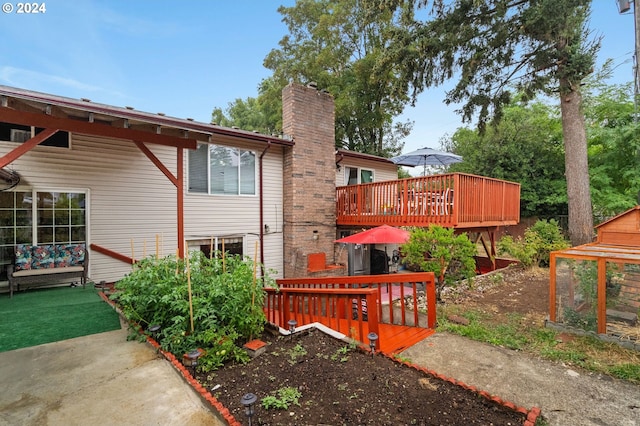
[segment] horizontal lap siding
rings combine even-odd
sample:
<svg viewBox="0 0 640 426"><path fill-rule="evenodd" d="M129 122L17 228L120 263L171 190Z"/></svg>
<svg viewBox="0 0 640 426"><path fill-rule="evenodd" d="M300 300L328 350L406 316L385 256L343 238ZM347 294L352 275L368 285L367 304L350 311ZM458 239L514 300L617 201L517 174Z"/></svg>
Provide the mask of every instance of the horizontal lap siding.
<svg viewBox="0 0 640 426"><path fill-rule="evenodd" d="M249 257L254 258L256 249L256 243L259 239L260 227L259 185L254 196L220 196L201 194L188 194L185 183L185 236L207 236L246 235L244 250ZM264 224L269 226L270 232L264 236L264 245L265 267L277 271L272 275L276 278L282 277L283 269L283 238L282 234L283 216L282 212L283 204L282 190L283 186L283 174L282 151L281 147L271 146L265 155L263 167L264 179ZM256 150L254 146L238 144L240 148ZM260 155L263 151L256 151L257 170ZM185 154L185 171L189 160ZM258 245L258 262L260 257L260 249Z"/></svg>
<svg viewBox="0 0 640 426"><path fill-rule="evenodd" d="M393 164L384 164L380 162L374 162L363 159L355 158L345 158L338 164L339 168L336 168L336 186L338 187L347 185L345 174L345 167L358 168L369 170L373 170L374 174L374 181L379 182L391 180L397 180L398 178L397 166Z"/></svg>
<svg viewBox="0 0 640 426"><path fill-rule="evenodd" d="M73 135L71 150L48 147L36 147L12 163L9 167L19 172L23 179L19 189L63 190L89 189L88 241L128 256L132 256L131 243L133 238L136 258L142 257L145 240L148 255L155 253L155 234L164 236L164 255L176 248L176 197L175 188L168 180L132 142L79 135ZM130 265L95 252L91 255L89 277L94 280L116 281L132 270ZM149 148L175 174L175 149L149 144ZM3 154L14 148L16 144L0 143Z"/></svg>

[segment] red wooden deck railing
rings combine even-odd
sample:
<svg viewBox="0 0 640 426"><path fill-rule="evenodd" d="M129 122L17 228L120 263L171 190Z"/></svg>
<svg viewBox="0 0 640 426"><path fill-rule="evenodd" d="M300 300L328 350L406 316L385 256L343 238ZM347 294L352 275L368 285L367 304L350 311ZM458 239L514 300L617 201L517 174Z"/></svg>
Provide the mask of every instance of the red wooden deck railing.
<svg viewBox="0 0 640 426"><path fill-rule="evenodd" d="M520 184L492 178L458 173L418 177L406 179L347 186L337 188L337 225L353 225L376 226L384 224L395 226L427 226L431 224L439 224L446 227L466 228L511 225L518 223L520 214Z"/></svg>
<svg viewBox="0 0 640 426"><path fill-rule="evenodd" d="M317 322L353 338L365 344L369 344L365 338L369 332L375 332L379 337L377 347L390 345L383 339L391 339L394 333L381 333L381 325L428 328L434 330L436 323L436 310L435 279L433 273L412 273L404 274L278 279L278 289L266 288L267 296L264 309L268 321L286 329L289 319L295 318L299 326L310 323ZM418 289L424 287L427 309L426 313L419 312Z"/></svg>

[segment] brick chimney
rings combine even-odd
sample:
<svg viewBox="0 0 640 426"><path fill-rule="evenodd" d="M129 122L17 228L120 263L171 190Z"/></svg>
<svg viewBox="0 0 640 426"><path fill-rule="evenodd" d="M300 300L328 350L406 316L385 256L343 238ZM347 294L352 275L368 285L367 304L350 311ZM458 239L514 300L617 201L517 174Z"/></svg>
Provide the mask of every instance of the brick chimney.
<svg viewBox="0 0 640 426"><path fill-rule="evenodd" d="M325 253L327 263L334 263L333 255L334 241L336 237L336 205L335 127L335 111L333 98L330 94L318 91L314 85L289 84L282 90L283 110L283 133L293 138L295 146L286 148L284 155L284 264L284 277L317 276L324 271L308 273L308 254Z"/></svg>

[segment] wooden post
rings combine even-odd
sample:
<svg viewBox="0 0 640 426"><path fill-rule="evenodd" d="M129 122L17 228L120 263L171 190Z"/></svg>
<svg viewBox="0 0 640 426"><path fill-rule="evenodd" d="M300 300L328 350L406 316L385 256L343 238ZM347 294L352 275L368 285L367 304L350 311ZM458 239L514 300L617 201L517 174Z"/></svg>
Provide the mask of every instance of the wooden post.
<svg viewBox="0 0 640 426"><path fill-rule="evenodd" d="M550 276L549 301L549 320L556 323L556 284L556 261L557 263L556 253L552 252L550 255L550 268L549 272Z"/></svg>
<svg viewBox="0 0 640 426"><path fill-rule="evenodd" d="M433 275L432 278L426 282L425 288L426 286L427 302L427 327L431 329L435 329L436 325L436 298L435 279Z"/></svg>
<svg viewBox="0 0 640 426"><path fill-rule="evenodd" d="M135 264L135 256L134 245L134 241L132 237L131 242L131 249L132 257L131 255L132 265Z"/></svg>
<svg viewBox="0 0 640 426"><path fill-rule="evenodd" d="M223 269L223 273L226 273L226 258L225 245L225 241L223 237L222 240L222 255Z"/></svg>
<svg viewBox="0 0 640 426"><path fill-rule="evenodd" d="M597 274L598 278L597 297L597 330L598 334L606 334L607 329L606 312L606 258L600 257L597 261Z"/></svg>
<svg viewBox="0 0 640 426"><path fill-rule="evenodd" d="M190 328L192 334L194 331L194 322L193 313L192 294L191 284L190 265L189 254L187 250L186 256L185 254L186 260L187 277L188 291L189 308L190 316ZM185 240L185 248L187 246Z"/></svg>

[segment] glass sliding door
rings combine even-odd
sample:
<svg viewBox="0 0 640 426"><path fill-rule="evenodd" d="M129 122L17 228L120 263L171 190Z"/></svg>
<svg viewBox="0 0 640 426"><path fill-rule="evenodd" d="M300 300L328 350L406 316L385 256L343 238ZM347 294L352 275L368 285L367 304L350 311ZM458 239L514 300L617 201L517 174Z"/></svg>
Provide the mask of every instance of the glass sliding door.
<svg viewBox="0 0 640 426"><path fill-rule="evenodd" d="M15 244L45 244L86 243L87 192L71 191L40 191L34 190L26 191L17 190L6 192L0 192L0 281L6 281L7 277L6 272L7 266L13 262Z"/></svg>

